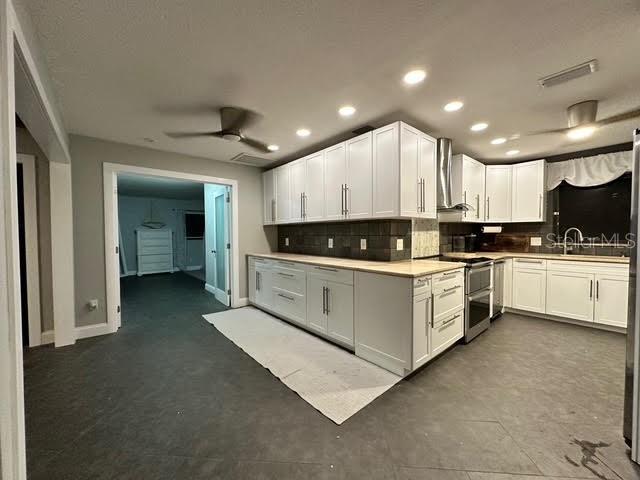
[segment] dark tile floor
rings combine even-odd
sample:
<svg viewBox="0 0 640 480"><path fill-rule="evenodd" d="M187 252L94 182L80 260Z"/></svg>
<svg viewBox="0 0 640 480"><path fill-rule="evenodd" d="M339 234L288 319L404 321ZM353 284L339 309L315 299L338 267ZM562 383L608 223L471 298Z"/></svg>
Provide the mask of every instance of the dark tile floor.
<svg viewBox="0 0 640 480"><path fill-rule="evenodd" d="M419 373L402 382L339 427L334 425L199 317L222 308L194 277L175 274L126 279L123 283L123 327L117 334L79 341L75 346L59 349L44 346L25 354L28 461L31 479L276 479L515 480L557 478L640 479L640 471L630 463L621 434L623 386L624 339L622 335L507 314L470 345L459 345Z"/></svg>

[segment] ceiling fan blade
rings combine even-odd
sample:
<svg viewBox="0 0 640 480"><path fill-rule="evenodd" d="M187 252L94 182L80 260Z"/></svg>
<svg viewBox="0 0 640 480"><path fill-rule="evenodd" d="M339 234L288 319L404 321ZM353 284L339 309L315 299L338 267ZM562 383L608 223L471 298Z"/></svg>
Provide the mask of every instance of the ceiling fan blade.
<svg viewBox="0 0 640 480"><path fill-rule="evenodd" d="M220 109L221 121L221 129L227 131L237 131L245 129L256 123L260 120L261 116L257 113L249 110L233 107L223 107Z"/></svg>
<svg viewBox="0 0 640 480"><path fill-rule="evenodd" d="M267 145L257 140L252 139L250 138L244 137L239 141L257 150L259 150L265 153L269 153L270 152L268 148L267 149Z"/></svg>
<svg viewBox="0 0 640 480"><path fill-rule="evenodd" d="M597 121L597 125L606 125L630 119L637 117L640 117L640 109L636 109L634 110L628 111L620 114L611 116Z"/></svg>
<svg viewBox="0 0 640 480"><path fill-rule="evenodd" d="M556 129L552 129L539 131L535 132L528 133L524 136L535 136L539 135L556 134L564 134L568 132L572 128L560 128Z"/></svg>
<svg viewBox="0 0 640 480"><path fill-rule="evenodd" d="M193 138L204 137L217 136L217 132L164 132L168 137L176 139Z"/></svg>

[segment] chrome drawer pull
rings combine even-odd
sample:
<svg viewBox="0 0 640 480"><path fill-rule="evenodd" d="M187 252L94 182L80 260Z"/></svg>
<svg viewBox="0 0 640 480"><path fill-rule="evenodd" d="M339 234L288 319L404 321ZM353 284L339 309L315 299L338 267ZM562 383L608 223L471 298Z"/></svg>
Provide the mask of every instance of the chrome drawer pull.
<svg viewBox="0 0 640 480"><path fill-rule="evenodd" d="M339 270L331 268L325 267L323 267L317 266L316 269L326 271L333 272L337 273L338 271Z"/></svg>
<svg viewBox="0 0 640 480"><path fill-rule="evenodd" d="M442 273L442 276L446 276L455 275L460 272L454 271L452 272L446 272Z"/></svg>
<svg viewBox="0 0 640 480"><path fill-rule="evenodd" d="M291 278L295 277L295 275L281 272L278 272L279 275L286 277Z"/></svg>
<svg viewBox="0 0 640 480"><path fill-rule="evenodd" d="M290 297L286 295L279 293L278 292L278 296L279 296L286 299L291 301L295 301L296 300L292 297Z"/></svg>
<svg viewBox="0 0 640 480"><path fill-rule="evenodd" d="M523 263L538 264L542 264L543 262L543 260L536 260L520 259L516 259L516 262L519 263Z"/></svg>
<svg viewBox="0 0 640 480"><path fill-rule="evenodd" d="M450 292L455 290L461 287L461 285L458 285L456 286L444 289L443 288L443 292Z"/></svg>
<svg viewBox="0 0 640 480"><path fill-rule="evenodd" d="M450 319L443 321L442 326L445 326L451 323L455 320L460 317L460 314L458 314Z"/></svg>

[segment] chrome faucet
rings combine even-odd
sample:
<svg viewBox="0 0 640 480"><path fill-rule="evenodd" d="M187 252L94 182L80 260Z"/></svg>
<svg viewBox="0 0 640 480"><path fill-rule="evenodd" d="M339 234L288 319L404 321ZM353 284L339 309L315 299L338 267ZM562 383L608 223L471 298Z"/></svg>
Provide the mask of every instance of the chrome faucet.
<svg viewBox="0 0 640 480"><path fill-rule="evenodd" d="M573 231L574 230L577 232L578 236L578 242L581 243L583 242L584 238L582 233L578 228L574 227L570 227L565 231L563 243L563 254L567 256L567 239L569 232Z"/></svg>

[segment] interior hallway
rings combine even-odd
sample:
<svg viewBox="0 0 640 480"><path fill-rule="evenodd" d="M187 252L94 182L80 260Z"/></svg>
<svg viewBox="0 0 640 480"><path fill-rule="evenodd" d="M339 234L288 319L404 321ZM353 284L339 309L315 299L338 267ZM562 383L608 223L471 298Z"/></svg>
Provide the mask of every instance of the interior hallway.
<svg viewBox="0 0 640 480"><path fill-rule="evenodd" d="M460 345L382 396L339 427L320 414L202 319L199 315L224 308L189 275L176 274L123 278L123 326L118 334L83 340L69 348L42 347L25 354L25 372L28 456L32 479L361 479L529 480L547 477L634 479L640 475L628 459L621 434L623 386L624 339L623 335L508 314L470 345Z"/></svg>

